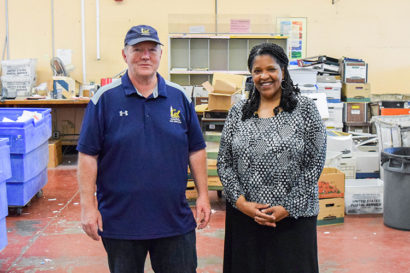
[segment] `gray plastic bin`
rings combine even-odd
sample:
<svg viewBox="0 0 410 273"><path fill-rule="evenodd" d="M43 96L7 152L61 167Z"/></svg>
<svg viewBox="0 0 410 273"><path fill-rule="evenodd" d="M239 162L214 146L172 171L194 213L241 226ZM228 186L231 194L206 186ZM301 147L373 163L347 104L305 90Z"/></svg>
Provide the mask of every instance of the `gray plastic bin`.
<svg viewBox="0 0 410 273"><path fill-rule="evenodd" d="M410 147L399 147L395 148L390 148L384 149L381 155L381 163L384 170L383 181L384 179L384 224L387 226L398 229L406 230L410 230Z"/></svg>

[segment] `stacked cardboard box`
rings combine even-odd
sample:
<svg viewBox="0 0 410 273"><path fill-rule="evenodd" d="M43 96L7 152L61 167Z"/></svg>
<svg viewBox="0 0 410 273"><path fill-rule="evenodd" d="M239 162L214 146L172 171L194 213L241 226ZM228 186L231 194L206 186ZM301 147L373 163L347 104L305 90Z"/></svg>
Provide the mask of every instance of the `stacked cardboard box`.
<svg viewBox="0 0 410 273"><path fill-rule="evenodd" d="M359 60L344 59L342 66L342 77L343 81L342 90L342 98L345 102L344 109L344 131L348 132L367 133L371 133L370 114L370 109L367 104L370 102L371 92L370 84L368 83L367 72L368 67L366 62Z"/></svg>
<svg viewBox="0 0 410 273"><path fill-rule="evenodd" d="M367 102L345 102L344 107L344 128L346 132L367 133L371 133L370 114L370 109Z"/></svg>
<svg viewBox="0 0 410 273"><path fill-rule="evenodd" d="M345 177L344 173L339 170L335 168L324 168L318 182L319 192L319 203L320 211L318 217L318 225L327 225L340 224L344 222L344 204L345 182Z"/></svg>
<svg viewBox="0 0 410 273"><path fill-rule="evenodd" d="M202 85L208 93L208 110L213 111L228 111L231 107L236 101L241 98L241 94L244 89L245 85L246 77L239 75L228 74L220 73L214 73L213 75L212 86L208 81L203 83Z"/></svg>

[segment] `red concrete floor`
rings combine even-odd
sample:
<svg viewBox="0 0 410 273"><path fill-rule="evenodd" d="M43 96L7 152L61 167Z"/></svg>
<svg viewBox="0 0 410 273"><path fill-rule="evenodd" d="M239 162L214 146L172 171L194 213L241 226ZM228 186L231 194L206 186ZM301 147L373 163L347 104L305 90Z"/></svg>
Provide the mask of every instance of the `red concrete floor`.
<svg viewBox="0 0 410 273"><path fill-rule="evenodd" d="M30 206L24 208L22 216L13 215L7 216L8 245L0 254L0 272L44 272L101 273L108 272L106 255L101 242L96 242L87 237L82 231L80 225L80 217L79 196L76 178L76 171L75 167L60 166L48 171L49 179L48 183L43 190L43 197L33 199ZM396 273L410 272L410 232L402 231L389 228L383 225L383 218L379 216L346 216L345 223L341 225L318 227L318 237L320 272L325 273L347 272ZM216 192L210 192L213 214L209 227L197 232L198 272L203 273L213 273L222 272L222 261L225 213L224 208L224 200L217 197ZM153 272L147 261L146 272Z"/></svg>

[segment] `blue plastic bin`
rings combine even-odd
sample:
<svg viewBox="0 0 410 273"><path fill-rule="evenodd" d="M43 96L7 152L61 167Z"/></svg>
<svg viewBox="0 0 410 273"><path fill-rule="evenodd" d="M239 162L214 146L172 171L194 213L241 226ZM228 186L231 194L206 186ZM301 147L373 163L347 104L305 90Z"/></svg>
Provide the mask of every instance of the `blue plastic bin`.
<svg viewBox="0 0 410 273"><path fill-rule="evenodd" d="M8 139L2 138L0 138L0 220L8 215L8 204L7 200L6 179L7 179L11 177L10 154L10 152L8 144Z"/></svg>
<svg viewBox="0 0 410 273"><path fill-rule="evenodd" d="M10 178L11 176L10 154L10 148L8 144L8 139L6 138L0 138L0 181L5 181L5 180Z"/></svg>
<svg viewBox="0 0 410 273"><path fill-rule="evenodd" d="M26 154L11 154L10 158L11 162L12 177L6 181L7 183L16 182L25 182L31 179L40 173L43 169L47 167L49 158L48 145L48 140L41 145L37 148Z"/></svg>
<svg viewBox="0 0 410 273"><path fill-rule="evenodd" d="M0 218L0 251L4 249L8 242L7 240L7 236L6 219L4 218Z"/></svg>
<svg viewBox="0 0 410 273"><path fill-rule="evenodd" d="M6 217L8 214L8 208L7 195L6 182L4 181L0 181L0 219Z"/></svg>
<svg viewBox="0 0 410 273"><path fill-rule="evenodd" d="M12 154L24 154L33 150L49 139L51 136L52 129L51 124L51 108L0 108L0 138L9 138L10 152ZM35 123L33 119L23 122L2 122L4 117L14 120L21 116L24 110L38 112L43 115L43 119Z"/></svg>
<svg viewBox="0 0 410 273"><path fill-rule="evenodd" d="M7 196L8 206L25 206L34 196L36 194L42 189L47 182L47 168L43 169L38 175L29 180L25 182L16 182L6 183L7 189Z"/></svg>

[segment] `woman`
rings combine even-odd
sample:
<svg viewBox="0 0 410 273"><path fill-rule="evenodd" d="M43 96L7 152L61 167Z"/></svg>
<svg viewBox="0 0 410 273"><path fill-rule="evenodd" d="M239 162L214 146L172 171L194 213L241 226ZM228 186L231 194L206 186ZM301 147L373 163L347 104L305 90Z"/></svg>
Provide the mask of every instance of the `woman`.
<svg viewBox="0 0 410 273"><path fill-rule="evenodd" d="M218 159L218 173L222 182L227 201L226 208L226 228L224 258L224 273L269 273L278 272L282 273L295 272L299 273L318 272L316 229L317 214L319 210L317 182L323 168L326 150L326 140L325 129L313 100L299 95L299 89L294 86L287 69L288 59L282 48L272 43L264 43L254 47L251 51L248 60L248 67L251 73L254 86L247 100L239 102L233 106L229 113L223 129Z"/></svg>

